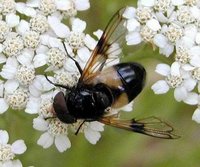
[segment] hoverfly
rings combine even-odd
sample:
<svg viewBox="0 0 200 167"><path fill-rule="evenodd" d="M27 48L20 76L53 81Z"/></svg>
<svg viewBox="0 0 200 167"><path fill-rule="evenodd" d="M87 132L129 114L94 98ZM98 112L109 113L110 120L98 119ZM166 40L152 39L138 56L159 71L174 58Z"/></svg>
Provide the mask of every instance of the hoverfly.
<svg viewBox="0 0 200 167"><path fill-rule="evenodd" d="M90 57L83 70L77 61L67 53L66 47L63 41L63 44L67 54L75 63L81 75L76 86L70 88L64 85L54 83L48 79L46 75L46 79L51 83L58 87L66 89L66 95L61 91L56 94L53 102L53 106L56 116L63 122L67 124L76 123L78 119L84 120L82 124L85 122L98 121L107 125L155 137L159 138L170 139L178 138L178 136L172 133L173 129L172 127L158 118L154 117L138 120L134 119L128 120L123 120L116 117L116 115L111 115L107 116L105 110L110 107L113 108L120 108L129 103L142 91L145 82L146 72L142 65L132 62L121 63L105 68L106 64L111 60L115 60L119 55L113 58L111 55L115 52L119 51L119 47L114 47L112 46L121 45L125 41L125 37L127 30L125 26L127 20L122 16L126 8L122 8L116 13L112 17L105 29ZM81 128L81 124L77 132Z"/></svg>

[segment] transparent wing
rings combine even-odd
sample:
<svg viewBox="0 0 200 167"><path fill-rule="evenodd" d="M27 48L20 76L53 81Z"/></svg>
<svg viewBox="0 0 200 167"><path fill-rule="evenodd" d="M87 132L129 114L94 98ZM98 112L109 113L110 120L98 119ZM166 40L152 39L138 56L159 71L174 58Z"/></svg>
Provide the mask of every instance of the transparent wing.
<svg viewBox="0 0 200 167"><path fill-rule="evenodd" d="M172 133L174 129L173 128L172 126L167 123L156 117L149 117L144 119L136 120L135 119L129 120L121 120L114 117L104 117L99 120L99 121L107 125L108 125L119 128L135 132L158 138L169 139L176 139L180 137L180 136L177 135Z"/></svg>
<svg viewBox="0 0 200 167"><path fill-rule="evenodd" d="M123 14L126 8L122 8L116 13L114 15L109 22L104 31L95 48L91 56L86 65L80 78L80 81L87 83L87 81L90 77L95 75L99 73L102 70L106 63L110 62L115 60L121 56L121 47L124 42L125 42L125 35L127 31L126 26L126 20L127 19L123 18Z"/></svg>

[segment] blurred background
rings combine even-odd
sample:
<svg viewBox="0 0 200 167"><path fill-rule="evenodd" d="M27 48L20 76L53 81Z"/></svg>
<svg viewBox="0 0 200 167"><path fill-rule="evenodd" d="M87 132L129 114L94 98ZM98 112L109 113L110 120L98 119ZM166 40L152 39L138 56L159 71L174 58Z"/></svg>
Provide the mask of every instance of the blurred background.
<svg viewBox="0 0 200 167"><path fill-rule="evenodd" d="M134 112L128 113L123 112L121 117L128 118L133 118L131 117L142 118L154 115L168 122L175 128L177 134L181 135L181 138L174 140L166 140L158 139L138 134L132 133L118 129L106 126L104 131L100 140L96 145L91 145L84 137L82 133L77 136L73 135L69 136L72 143L72 147L64 153L59 153L54 146L46 150L37 145L37 139L40 137L41 133L33 129L32 124L32 119L36 116L26 114L20 111L9 111L0 116L0 129L4 129L8 131L10 135L9 144L18 139L24 139L29 149L24 154L19 157L25 167L32 165L36 167L110 167L172 167L176 166L187 167L189 166L196 167L200 166L200 125L191 120L192 115L196 107L186 105L186 104L175 102L173 95L173 90L163 95L155 95L150 88L153 83L159 79L159 76L154 72L156 64L162 62L169 63L173 61L173 56L168 59L161 55L159 55L157 50L153 51L151 45L142 45L127 57L126 56L125 61L135 61L140 63L147 69L147 78L146 85L143 92L136 98L134 105ZM136 1L132 0L128 0L124 1L120 0L98 0L100 1L90 0L91 8L87 11L79 13L78 18L79 17L87 22L87 28L86 33L92 34L93 31L104 28L113 14L120 8L126 5L136 6ZM124 53L129 52L125 50Z"/></svg>

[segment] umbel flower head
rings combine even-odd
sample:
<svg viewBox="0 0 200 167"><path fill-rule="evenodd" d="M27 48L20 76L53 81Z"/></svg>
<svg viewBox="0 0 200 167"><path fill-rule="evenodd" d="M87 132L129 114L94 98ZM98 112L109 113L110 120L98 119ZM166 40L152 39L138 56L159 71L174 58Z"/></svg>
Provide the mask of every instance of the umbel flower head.
<svg viewBox="0 0 200 167"><path fill-rule="evenodd" d="M0 130L0 166L5 167L3 166L8 167L6 166L17 167L22 166L22 165L20 161L21 160L15 159L16 155L18 155L23 154L26 150L27 148L23 140L18 140L16 141L12 144L8 144L9 136L6 130Z"/></svg>
<svg viewBox="0 0 200 167"><path fill-rule="evenodd" d="M48 73L48 78L51 82L70 87L76 86L80 77L80 73L72 58L77 61L82 69L84 68L102 34L101 30L93 32L94 38L85 32L87 25L85 21L77 17L77 13L88 9L90 6L89 0L33 0L25 2L16 2L13 0L1 0L0 3L0 62L1 66L0 73L1 78L0 83L0 113L2 114L10 108L14 110L19 110L24 111L29 114L38 114L33 121L33 127L43 133L36 143L44 148L49 148L54 143L59 152L63 152L72 146L68 135L79 130L91 144L96 144L99 140L104 129L104 124L96 121L92 122L82 122L85 120L79 120L75 123L71 124L66 124L55 117L55 112L52 106L55 95L60 91L67 93L65 89L56 87L49 82L44 75ZM191 105L197 105L198 107L193 116L194 121L200 122L199 96L200 88L200 29L200 5L198 1L192 0L138 0L138 4L137 8L131 7L126 7L122 16L125 21L121 26L127 30L123 40L128 45L136 45L143 42L152 44L153 48L158 48L160 53L167 57L174 56L174 61L170 64L158 64L155 71L165 77L157 82L151 87L156 94L163 94L174 88L174 96L177 101L182 101ZM13 146L7 144L8 137L7 132L0 131L4 139L2 139L2 149L6 159L2 158L1 163L13 163L20 164L20 161L10 161L18 154L22 153L26 150L22 141L19 142L24 151L18 152L15 149L15 143ZM114 41L108 51L111 59L109 63L106 61L106 68L119 62L119 58L122 53L121 43L117 43ZM120 111L112 109L107 112L108 115L119 115ZM129 111L132 111L132 103L119 110ZM63 24L66 19L69 24Z"/></svg>
<svg viewBox="0 0 200 167"><path fill-rule="evenodd" d="M77 12L86 10L91 6L88 0L79 1L75 0L62 1L56 0L41 0L22 2L16 2L13 0L6 1L4 0L0 2L2 19L0 23L1 34L0 39L1 43L0 48L0 62L2 66L0 73L2 78L0 86L0 92L1 96L0 101L1 106L0 113L4 113L10 108L17 110L23 110L27 113L32 114L38 114L38 117L33 120L33 127L38 130L43 132L37 143L44 148L49 148L53 143L59 151L62 152L71 147L71 143L68 137L69 132L75 133L82 123L82 119L76 123L69 125L62 122L57 118L52 118L54 117L52 109L53 98L60 89L53 86L44 76L45 72L50 72L54 75L47 77L53 82L71 87L76 85L80 76L77 67L67 54L73 57L80 65L82 69L84 67L102 34L101 29L93 33L98 39L93 38L88 34L84 33L86 26L86 22L76 17ZM99 140L101 136L100 132L104 130L104 124L97 122L85 122L79 130L91 144L95 144ZM117 44L114 44L109 51L113 57L122 52ZM69 19L69 26L63 23L63 19ZM20 13L28 19L23 19L16 13ZM63 41L67 49L67 53L63 46ZM48 119L45 118L52 117Z"/></svg>
<svg viewBox="0 0 200 167"><path fill-rule="evenodd" d="M199 1L191 1L169 0L162 1L160 0L153 0L149 1L143 0L139 0L137 8L129 8L125 14L128 19L127 27L130 33L126 37L128 45L137 44L142 41L153 44L154 50L156 46L159 50L159 53L167 57L174 56L174 61L170 64L158 64L156 68L156 72L165 77L158 81L152 86L152 90L157 94L162 94L167 93L170 89L174 89L174 97L178 102L182 101L190 105L197 105L198 107L194 114L192 119L200 123L199 96L199 78L200 56L199 41L200 37L199 32L199 20L200 12Z"/></svg>

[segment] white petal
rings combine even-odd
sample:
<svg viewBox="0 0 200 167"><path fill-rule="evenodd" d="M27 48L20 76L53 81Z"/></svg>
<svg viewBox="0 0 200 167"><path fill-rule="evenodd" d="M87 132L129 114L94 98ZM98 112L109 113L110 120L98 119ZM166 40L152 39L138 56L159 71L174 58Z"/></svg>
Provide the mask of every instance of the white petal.
<svg viewBox="0 0 200 167"><path fill-rule="evenodd" d="M185 103L191 105L197 105L198 103L198 94L196 93L191 92L189 93L188 94L186 99L184 99L184 101Z"/></svg>
<svg viewBox="0 0 200 167"><path fill-rule="evenodd" d="M57 148L59 152L63 152L67 150L67 149L71 147L71 143L68 137L64 135L60 135L55 137L55 142L56 148Z"/></svg>
<svg viewBox="0 0 200 167"><path fill-rule="evenodd" d="M136 45L140 43L141 43L142 39L140 33L136 32L132 32L126 35L127 46L128 45Z"/></svg>
<svg viewBox="0 0 200 167"><path fill-rule="evenodd" d="M162 34L156 34L153 39L154 44L158 46L160 48L164 48L167 44L167 38Z"/></svg>
<svg viewBox="0 0 200 167"><path fill-rule="evenodd" d="M174 46L169 44L166 44L165 47L159 49L159 53L165 55L167 57L168 57L172 54L174 50Z"/></svg>
<svg viewBox="0 0 200 167"><path fill-rule="evenodd" d="M57 9L62 10L60 11L65 11L69 9L70 9L73 4L71 3L74 3L70 1L56 0L55 2Z"/></svg>
<svg viewBox="0 0 200 167"><path fill-rule="evenodd" d="M6 161L4 161L2 167L13 167L12 161L10 160Z"/></svg>
<svg viewBox="0 0 200 167"><path fill-rule="evenodd" d="M12 13L11 14L7 14L6 17L6 21L9 27L13 27L12 28L18 25L19 23L20 17Z"/></svg>
<svg viewBox="0 0 200 167"><path fill-rule="evenodd" d="M85 30L86 26L86 22L81 20L77 18L73 20L72 23L72 31L77 32L83 32Z"/></svg>
<svg viewBox="0 0 200 167"><path fill-rule="evenodd" d="M0 110L0 114L1 114L7 111L9 107L7 103L4 98L0 98L0 106L1 106Z"/></svg>
<svg viewBox="0 0 200 167"><path fill-rule="evenodd" d="M80 49L77 51L77 54L80 61L81 59L81 61L86 63L90 57L91 54L89 50L85 47Z"/></svg>
<svg viewBox="0 0 200 167"><path fill-rule="evenodd" d="M190 6L190 11L192 16L196 19L199 19L200 15L200 9L196 6L192 6L191 8Z"/></svg>
<svg viewBox="0 0 200 167"><path fill-rule="evenodd" d="M33 64L35 68L37 68L43 66L47 64L47 55L45 54L38 54L34 57L33 62Z"/></svg>
<svg viewBox="0 0 200 167"><path fill-rule="evenodd" d="M17 55L17 60L23 65L28 67L28 66L32 65L33 55L34 57L34 52L31 50L25 49L27 50L24 50L18 57Z"/></svg>
<svg viewBox="0 0 200 167"><path fill-rule="evenodd" d="M45 91L49 91L54 88L54 84L53 86L50 82L49 84L49 80L48 82L47 80L43 75L39 77L40 79L40 81L42 85L42 89L45 93ZM51 80L52 80L52 77L47 77Z"/></svg>
<svg viewBox="0 0 200 167"><path fill-rule="evenodd" d="M38 117L34 119L33 120L33 127L37 130L41 131L45 131L48 130L48 125L47 121L46 121L43 119L39 117Z"/></svg>
<svg viewBox="0 0 200 167"><path fill-rule="evenodd" d="M12 167L23 167L21 161L17 159L18 160L13 160L12 163Z"/></svg>
<svg viewBox="0 0 200 167"><path fill-rule="evenodd" d="M155 13L157 20L161 23L166 23L170 20L167 19L169 18L167 17L161 12L157 12Z"/></svg>
<svg viewBox="0 0 200 167"><path fill-rule="evenodd" d="M135 31L139 26L140 28L140 24L136 19L132 18L134 19L129 19L127 22L127 27L128 31Z"/></svg>
<svg viewBox="0 0 200 167"><path fill-rule="evenodd" d="M195 38L195 42L198 44L200 44L200 33L197 33Z"/></svg>
<svg viewBox="0 0 200 167"><path fill-rule="evenodd" d="M57 17L53 16L49 16L48 18L48 22L50 26L56 35L61 38L65 38L67 37L69 33L69 29L65 24L61 23L59 19Z"/></svg>
<svg viewBox="0 0 200 167"><path fill-rule="evenodd" d="M90 6L89 0L74 0L75 5L76 9L80 11L86 10L91 7Z"/></svg>
<svg viewBox="0 0 200 167"><path fill-rule="evenodd" d="M34 84L34 83L29 86L29 90L30 94L34 97L38 97L39 98L40 97L42 92L38 89L37 88Z"/></svg>
<svg viewBox="0 0 200 167"><path fill-rule="evenodd" d="M5 55L4 54L0 54L0 64L5 63L7 59Z"/></svg>
<svg viewBox="0 0 200 167"><path fill-rule="evenodd" d="M8 79L13 79L15 76L17 70L18 64L17 60L13 57L14 58L10 58L10 56L7 60L6 64L4 65L1 72L0 73L3 78Z"/></svg>
<svg viewBox="0 0 200 167"><path fill-rule="evenodd" d="M197 31L197 27L193 25L189 25L185 27L184 34L185 36L193 40L194 42L198 29Z"/></svg>
<svg viewBox="0 0 200 167"><path fill-rule="evenodd" d="M180 64L178 62L174 62L171 66L171 75L174 76L180 76Z"/></svg>
<svg viewBox="0 0 200 167"><path fill-rule="evenodd" d="M195 67L189 64L183 64L182 67L183 70L187 71L191 71L195 69Z"/></svg>
<svg viewBox="0 0 200 167"><path fill-rule="evenodd" d="M9 137L8 132L4 130L0 130L0 144L4 144L3 145L8 143Z"/></svg>
<svg viewBox="0 0 200 167"><path fill-rule="evenodd" d="M184 36L181 38L182 39L176 42L179 43L177 42L181 41L183 46L187 48L192 48L195 43L195 40L194 42L195 38L194 40L186 36Z"/></svg>
<svg viewBox="0 0 200 167"><path fill-rule="evenodd" d="M168 84L165 82L167 81L161 80L159 81L158 81L154 84L153 84L151 88L154 92L156 94L163 94L167 92L168 92L169 88Z"/></svg>
<svg viewBox="0 0 200 167"><path fill-rule="evenodd" d="M87 34L84 39L84 42L87 47L91 50L93 50L95 47L97 43L98 42L94 40L91 36Z"/></svg>
<svg viewBox="0 0 200 167"><path fill-rule="evenodd" d="M93 32L94 35L99 39L100 39L103 33L103 31L99 29L97 31Z"/></svg>
<svg viewBox="0 0 200 167"><path fill-rule="evenodd" d="M197 121L195 122L200 123L200 109L198 107L194 112L192 116L192 120Z"/></svg>
<svg viewBox="0 0 200 167"><path fill-rule="evenodd" d="M26 7L24 11L24 14L27 16L31 17L35 17L37 13L36 10L30 7Z"/></svg>
<svg viewBox="0 0 200 167"><path fill-rule="evenodd" d="M25 7L26 9L25 3L19 2L17 3L16 4L16 10L20 13L24 14Z"/></svg>
<svg viewBox="0 0 200 167"><path fill-rule="evenodd" d="M196 67L200 67L200 55L196 55L192 56L190 61L191 65L195 66Z"/></svg>
<svg viewBox="0 0 200 167"><path fill-rule="evenodd" d="M154 5L154 0L141 0L141 5L145 6L150 7Z"/></svg>
<svg viewBox="0 0 200 167"><path fill-rule="evenodd" d="M89 127L95 131L104 131L104 124L101 123L96 121L92 121L94 122L89 123Z"/></svg>
<svg viewBox="0 0 200 167"><path fill-rule="evenodd" d="M17 32L22 35L28 31L30 31L30 26L28 22L24 20L21 20L19 24L16 28Z"/></svg>
<svg viewBox="0 0 200 167"><path fill-rule="evenodd" d="M190 54L188 55L195 56L200 56L200 46L195 46L191 47L188 53Z"/></svg>
<svg viewBox="0 0 200 167"><path fill-rule="evenodd" d="M147 21L146 25L151 29L154 31L157 31L161 29L161 27L159 23L156 19L151 19Z"/></svg>
<svg viewBox="0 0 200 167"><path fill-rule="evenodd" d="M197 81L196 83L195 79L190 78L186 80L185 80L183 84L184 84L184 88L185 87L187 91L191 91L195 88Z"/></svg>
<svg viewBox="0 0 200 167"><path fill-rule="evenodd" d="M16 5L16 10L20 13L24 14L24 15L32 17L36 16L36 10L35 10L31 7L26 6L24 3L18 2Z"/></svg>
<svg viewBox="0 0 200 167"><path fill-rule="evenodd" d="M44 35L40 35L41 44L48 46L49 44L49 39L51 36L47 34L42 34ZM42 53L44 53L43 51Z"/></svg>
<svg viewBox="0 0 200 167"><path fill-rule="evenodd" d="M19 82L16 80L7 80L4 85L5 89L6 92L10 94L12 94L19 86Z"/></svg>
<svg viewBox="0 0 200 167"><path fill-rule="evenodd" d="M177 87L174 91L174 95L175 99L179 102L187 98L188 93L187 92L185 88L183 87Z"/></svg>
<svg viewBox="0 0 200 167"><path fill-rule="evenodd" d="M40 106L40 99L38 98L30 97L28 103L27 101L27 105L25 111L25 112L30 114L34 114L38 113Z"/></svg>
<svg viewBox="0 0 200 167"><path fill-rule="evenodd" d="M15 59L17 58L11 57L10 56L7 60L6 65L13 66L15 68L17 68L18 64L17 60Z"/></svg>
<svg viewBox="0 0 200 167"><path fill-rule="evenodd" d="M61 48L61 45L63 48L63 45L61 41L60 40L60 39L52 37L50 37L48 41L49 42L48 46L50 47L54 47Z"/></svg>
<svg viewBox="0 0 200 167"><path fill-rule="evenodd" d="M4 93L4 83L1 79L0 81L0 97L3 97Z"/></svg>
<svg viewBox="0 0 200 167"><path fill-rule="evenodd" d="M123 14L123 17L129 19L136 17L135 16L136 9L133 7L126 7L126 8Z"/></svg>
<svg viewBox="0 0 200 167"><path fill-rule="evenodd" d="M175 6L183 5L184 4L184 0L171 0L172 4Z"/></svg>
<svg viewBox="0 0 200 167"><path fill-rule="evenodd" d="M23 140L19 140L15 141L12 145L12 152L16 154L23 154L26 150L27 148Z"/></svg>
<svg viewBox="0 0 200 167"><path fill-rule="evenodd" d="M133 111L133 102L135 101L132 101L132 102L126 105L119 109L127 112L129 112Z"/></svg>
<svg viewBox="0 0 200 167"><path fill-rule="evenodd" d="M73 60L69 59L67 59L65 65L64 63L64 67L67 71L72 72L76 72L78 70Z"/></svg>
<svg viewBox="0 0 200 167"><path fill-rule="evenodd" d="M47 148L49 148L53 143L53 138L54 140L53 136L51 136L47 131L46 133L42 134L38 140L37 143L39 145L46 149Z"/></svg>
<svg viewBox="0 0 200 167"><path fill-rule="evenodd" d="M163 76L168 76L170 74L170 70L171 70L169 65L165 64L159 64L156 66L156 70L155 71Z"/></svg>
<svg viewBox="0 0 200 167"><path fill-rule="evenodd" d="M99 140L101 136L99 132L95 131L90 128L86 128L85 130L84 128L84 134L86 139L92 144L96 144L98 140Z"/></svg>
<svg viewBox="0 0 200 167"><path fill-rule="evenodd" d="M200 82L198 82L198 86L197 87L199 93L200 91Z"/></svg>
<svg viewBox="0 0 200 167"><path fill-rule="evenodd" d="M40 1L41 0L27 0L26 5L30 7L39 7Z"/></svg>

